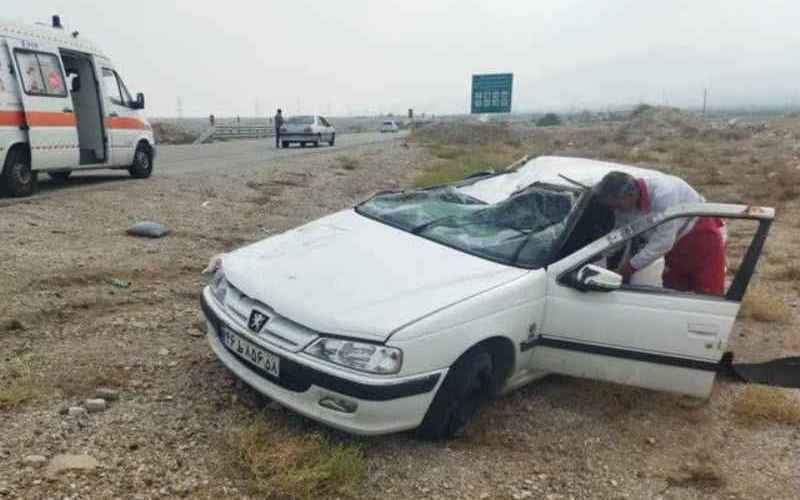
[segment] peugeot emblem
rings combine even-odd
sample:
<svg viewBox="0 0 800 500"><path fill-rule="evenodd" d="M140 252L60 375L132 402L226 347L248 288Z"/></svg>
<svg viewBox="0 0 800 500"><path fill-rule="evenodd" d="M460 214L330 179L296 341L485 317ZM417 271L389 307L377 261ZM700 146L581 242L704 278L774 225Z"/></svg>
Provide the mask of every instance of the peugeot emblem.
<svg viewBox="0 0 800 500"><path fill-rule="evenodd" d="M248 323L248 327L254 332L259 333L269 318L264 314L254 309L251 313Z"/></svg>

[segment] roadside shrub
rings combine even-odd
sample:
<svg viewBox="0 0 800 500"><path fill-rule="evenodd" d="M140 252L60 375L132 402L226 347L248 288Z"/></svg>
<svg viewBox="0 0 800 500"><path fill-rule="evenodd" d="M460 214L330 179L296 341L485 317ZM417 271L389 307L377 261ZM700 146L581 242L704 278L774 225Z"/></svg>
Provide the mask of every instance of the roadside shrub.
<svg viewBox="0 0 800 500"><path fill-rule="evenodd" d="M359 165L359 161L355 158L347 156L339 156L335 158L339 167L345 170L353 170L357 169Z"/></svg>
<svg viewBox="0 0 800 500"><path fill-rule="evenodd" d="M32 366L32 360L30 356L18 356L5 361L0 366L0 411L17 407L27 402L37 398L44 390L42 384L36 380Z"/></svg>
<svg viewBox="0 0 800 500"><path fill-rule="evenodd" d="M787 323L791 316L791 312L784 302L772 295L763 288L755 287L751 287L747 292L741 305L739 313L739 318L750 318L758 321Z"/></svg>
<svg viewBox="0 0 800 500"><path fill-rule="evenodd" d="M738 422L745 425L753 425L759 422L769 422L795 426L800 424L800 400L793 396L793 392L783 389L765 386L751 385L745 388L734 403L733 412Z"/></svg>
<svg viewBox="0 0 800 500"><path fill-rule="evenodd" d="M557 114L553 113L547 113L536 121L536 125L539 127L545 127L558 126L562 125L562 120Z"/></svg>

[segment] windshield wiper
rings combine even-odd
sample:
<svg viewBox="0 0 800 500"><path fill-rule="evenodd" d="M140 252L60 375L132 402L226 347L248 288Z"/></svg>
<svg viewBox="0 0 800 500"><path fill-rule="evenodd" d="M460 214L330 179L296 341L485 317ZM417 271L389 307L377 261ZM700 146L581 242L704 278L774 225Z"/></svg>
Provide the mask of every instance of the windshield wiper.
<svg viewBox="0 0 800 500"><path fill-rule="evenodd" d="M560 173L557 175L562 178L568 182L574 185L579 187L584 190L589 190L592 188L589 186L584 184L570 178Z"/></svg>

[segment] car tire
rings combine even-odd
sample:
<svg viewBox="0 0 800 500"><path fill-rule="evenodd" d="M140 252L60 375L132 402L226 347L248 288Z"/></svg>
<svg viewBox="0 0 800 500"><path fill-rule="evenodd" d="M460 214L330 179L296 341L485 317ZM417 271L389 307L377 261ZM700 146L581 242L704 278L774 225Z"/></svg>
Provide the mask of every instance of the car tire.
<svg viewBox="0 0 800 500"><path fill-rule="evenodd" d="M291 144L287 141L282 141L281 144L282 148L288 148L290 145Z"/></svg>
<svg viewBox="0 0 800 500"><path fill-rule="evenodd" d="M300 145L301 148L305 148L307 145L307 143L305 142L301 142Z"/></svg>
<svg viewBox="0 0 800 500"><path fill-rule="evenodd" d="M334 146L335 142L335 134L334 132L331 136L329 143L329 146Z"/></svg>
<svg viewBox="0 0 800 500"><path fill-rule="evenodd" d="M314 144L315 147L319 147L322 142L322 135L320 134L318 134L317 139Z"/></svg>
<svg viewBox="0 0 800 500"><path fill-rule="evenodd" d="M466 424L489 398L493 375L493 364L491 355L485 348L478 346L466 352L454 363L440 387L416 433L419 438L427 440L439 440L451 437L463 429Z"/></svg>
<svg viewBox="0 0 800 500"><path fill-rule="evenodd" d="M134 157L133 163L128 169L131 176L138 179L150 178L153 168L152 157L149 146L144 143L140 143L137 147Z"/></svg>
<svg viewBox="0 0 800 500"><path fill-rule="evenodd" d="M12 149L7 156L2 173L0 175L0 185L9 196L14 197L23 197L32 195L36 192L38 184L38 173L32 170L31 165L30 156L26 150L17 147Z"/></svg>
<svg viewBox="0 0 800 500"><path fill-rule="evenodd" d="M68 171L56 172L48 172L48 176L55 182L59 183L63 183L67 181L67 180L71 175L72 171Z"/></svg>

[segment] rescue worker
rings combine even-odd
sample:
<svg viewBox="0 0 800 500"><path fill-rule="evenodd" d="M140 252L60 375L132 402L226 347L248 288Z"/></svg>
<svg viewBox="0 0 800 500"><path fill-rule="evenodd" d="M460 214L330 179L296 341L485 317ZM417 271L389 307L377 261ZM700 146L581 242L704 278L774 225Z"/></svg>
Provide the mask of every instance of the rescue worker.
<svg viewBox="0 0 800 500"><path fill-rule="evenodd" d="M725 262L724 239L722 233L723 222L718 218L710 217L672 219L643 234L646 243L625 265L622 273L626 283L636 271L644 268L663 256L665 260L663 279L664 286L675 290L717 295L724 294ZM702 203L706 200L683 180L673 176L663 175L646 179L638 179L626 173L616 171L607 173L594 189L598 201L614 211L617 227L624 225L645 214L662 212L675 205L689 203Z"/></svg>
<svg viewBox="0 0 800 500"><path fill-rule="evenodd" d="M281 128L284 123L284 119L282 114L282 110L279 108L274 118L275 133L276 143L276 148L280 148L281 141L280 140L280 134Z"/></svg>

